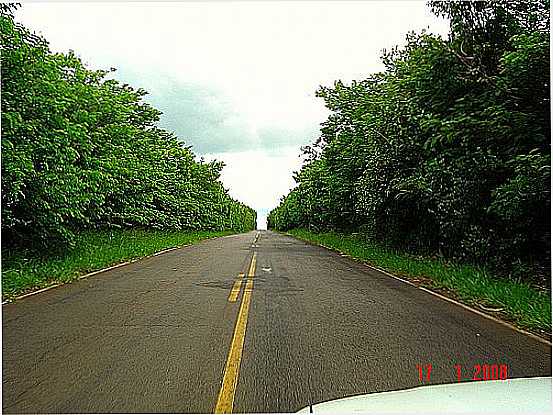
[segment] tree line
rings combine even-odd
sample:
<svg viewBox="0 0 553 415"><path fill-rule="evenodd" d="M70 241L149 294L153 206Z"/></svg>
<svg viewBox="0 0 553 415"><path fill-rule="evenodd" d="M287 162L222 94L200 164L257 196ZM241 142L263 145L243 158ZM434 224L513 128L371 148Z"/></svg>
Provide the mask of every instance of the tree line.
<svg viewBox="0 0 553 415"><path fill-rule="evenodd" d="M550 120L549 1L501 1L488 2L428 2L432 12L450 20L450 33L447 39L426 33L409 33L405 47L384 51L382 58L385 70L349 84L337 80L332 87L320 87L317 93L331 113L322 124L319 140L303 149L305 159L301 170L295 173L296 186L268 216L268 227L278 230L305 228L318 232L327 231L359 232L374 240L408 251L431 253L475 263L483 263L512 274L526 274L529 270L548 273L550 264Z"/></svg>
<svg viewBox="0 0 553 415"><path fill-rule="evenodd" d="M4 246L71 246L79 230L111 227L182 230L221 230L246 231L256 227L256 214L254 210L230 197L220 180L223 163L198 161L192 150L172 133L156 126L162 113L142 100L147 91L110 79L110 71L88 69L74 53L52 53L47 41L13 20L14 5L3 4L0 10L2 84L2 237Z"/></svg>

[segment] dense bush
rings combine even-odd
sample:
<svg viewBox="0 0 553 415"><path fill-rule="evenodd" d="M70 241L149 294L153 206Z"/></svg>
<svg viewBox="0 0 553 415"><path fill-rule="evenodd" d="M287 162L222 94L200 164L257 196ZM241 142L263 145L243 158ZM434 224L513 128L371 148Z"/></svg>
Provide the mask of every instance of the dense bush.
<svg viewBox="0 0 553 415"><path fill-rule="evenodd" d="M269 227L281 230L303 227L316 231L337 230L342 231L361 230L376 239L398 247L442 254L450 257L512 269L512 263L540 264L549 271L550 249L550 125L549 1L542 0L531 4L525 1L467 2L430 2L433 11L450 19L452 32L447 40L424 33L408 35L406 47L383 53L385 71L347 85L338 80L333 87L321 87L317 95L323 98L332 115L323 123L319 140L305 149L306 161L296 176L297 185L268 216Z"/></svg>
<svg viewBox="0 0 553 415"><path fill-rule="evenodd" d="M135 227L180 230L227 230L244 231L256 227L256 214L252 209L232 199L219 181L222 163L197 161L193 152L171 133L156 127L161 112L141 100L146 92L108 78L109 71L88 70L74 53L62 54L49 52L48 42L13 21L12 6L2 5L0 18L2 46L2 234L4 245L40 243L47 246L72 244L76 231L88 228L111 227Z"/></svg>

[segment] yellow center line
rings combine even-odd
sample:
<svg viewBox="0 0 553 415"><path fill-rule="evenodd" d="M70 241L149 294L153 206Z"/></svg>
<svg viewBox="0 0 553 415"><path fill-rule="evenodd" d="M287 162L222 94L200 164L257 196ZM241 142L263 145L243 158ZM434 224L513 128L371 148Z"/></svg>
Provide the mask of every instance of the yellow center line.
<svg viewBox="0 0 553 415"><path fill-rule="evenodd" d="M249 309L253 287L253 278L255 274L257 252L254 252L248 272L248 276L240 309L238 315L230 348L227 360L222 383L215 408L215 413L232 413L241 360L245 337Z"/></svg>
<svg viewBox="0 0 553 415"><path fill-rule="evenodd" d="M254 252L250 265L249 271L248 272L248 276L249 278L253 278L255 274L257 252Z"/></svg>
<svg viewBox="0 0 553 415"><path fill-rule="evenodd" d="M235 281L228 298L229 303L230 302L236 302L237 299L239 294L243 279L244 275L244 273L240 273L238 277Z"/></svg>

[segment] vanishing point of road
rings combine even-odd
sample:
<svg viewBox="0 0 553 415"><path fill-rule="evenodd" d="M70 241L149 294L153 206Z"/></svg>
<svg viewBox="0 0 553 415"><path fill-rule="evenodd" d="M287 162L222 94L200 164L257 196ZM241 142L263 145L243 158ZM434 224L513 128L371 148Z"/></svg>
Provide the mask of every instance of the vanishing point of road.
<svg viewBox="0 0 553 415"><path fill-rule="evenodd" d="M209 240L116 268L3 306L3 377L2 404L4 413L203 412L292 412L314 403L365 393L403 389L433 383L457 382L457 364L466 382L473 378L475 365L507 365L509 377L551 376L551 346L480 315L333 252L268 230L247 233ZM427 381L427 364L433 368ZM422 381L418 370L425 369Z"/></svg>

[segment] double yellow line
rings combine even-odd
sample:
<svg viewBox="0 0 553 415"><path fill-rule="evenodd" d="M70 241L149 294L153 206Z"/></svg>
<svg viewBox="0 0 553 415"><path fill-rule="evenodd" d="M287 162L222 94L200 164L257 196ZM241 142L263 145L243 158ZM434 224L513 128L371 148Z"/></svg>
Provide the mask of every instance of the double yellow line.
<svg viewBox="0 0 553 415"><path fill-rule="evenodd" d="M244 343L249 310L253 288L253 278L255 274L257 253L254 251L251 261L244 293L239 311L229 352L222 382L214 412L217 413L232 413L242 354ZM240 274L239 279L236 280L229 296L229 301L235 302L239 294L244 274Z"/></svg>
<svg viewBox="0 0 553 415"><path fill-rule="evenodd" d="M229 303L230 302L236 302L237 299L239 295L244 275L244 273L240 273L238 277L235 281L228 298Z"/></svg>

